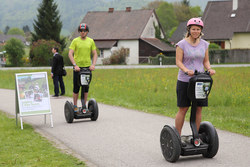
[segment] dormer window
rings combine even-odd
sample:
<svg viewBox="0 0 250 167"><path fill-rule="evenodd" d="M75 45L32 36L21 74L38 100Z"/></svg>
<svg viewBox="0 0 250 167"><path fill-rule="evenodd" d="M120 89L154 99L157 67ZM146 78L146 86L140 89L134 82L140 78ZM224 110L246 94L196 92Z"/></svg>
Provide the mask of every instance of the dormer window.
<svg viewBox="0 0 250 167"><path fill-rule="evenodd" d="M232 18L236 17L236 13L232 13L231 15L231 19Z"/></svg>

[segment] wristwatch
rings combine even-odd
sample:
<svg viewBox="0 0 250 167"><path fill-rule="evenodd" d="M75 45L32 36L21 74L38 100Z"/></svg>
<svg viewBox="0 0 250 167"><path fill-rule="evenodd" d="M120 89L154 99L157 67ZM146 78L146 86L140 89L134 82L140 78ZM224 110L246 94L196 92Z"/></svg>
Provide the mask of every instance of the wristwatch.
<svg viewBox="0 0 250 167"><path fill-rule="evenodd" d="M73 64L74 68L76 65L77 64Z"/></svg>

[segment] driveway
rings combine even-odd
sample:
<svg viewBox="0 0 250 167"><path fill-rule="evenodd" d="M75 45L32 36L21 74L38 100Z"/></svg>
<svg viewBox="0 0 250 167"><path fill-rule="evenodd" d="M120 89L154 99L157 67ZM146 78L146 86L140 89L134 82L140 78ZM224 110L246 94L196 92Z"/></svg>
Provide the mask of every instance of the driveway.
<svg viewBox="0 0 250 167"><path fill-rule="evenodd" d="M241 135L220 130L217 129L220 142L219 150L216 156L211 159L204 158L200 155L196 156L180 157L179 161L173 164L166 161L162 155L160 145L160 133L164 124L174 124L174 119L163 116L155 115L119 107L102 104L99 103L99 117L97 121L93 122L88 119L82 120L76 120L71 124L66 123L64 116L64 104L66 100L71 100L71 98L65 97L51 98L51 103L52 107L54 128L51 128L49 122L49 116L47 116L47 124L44 124L44 116L32 116L23 118L24 122L32 124L35 129L54 143L58 147L71 153L80 159L85 161L88 166L112 167L149 167L184 166L188 167L201 166L211 166L236 167L234 166L247 167L250 163L250 138ZM0 89L0 110L15 116L15 90ZM191 134L189 123L185 122L183 130L183 134ZM18 128L21 130L19 121Z"/></svg>

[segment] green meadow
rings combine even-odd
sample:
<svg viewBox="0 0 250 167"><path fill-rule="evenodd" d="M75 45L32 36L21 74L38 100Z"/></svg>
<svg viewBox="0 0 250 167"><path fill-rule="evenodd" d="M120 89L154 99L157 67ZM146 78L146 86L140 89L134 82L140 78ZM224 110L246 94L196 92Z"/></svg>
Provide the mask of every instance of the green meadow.
<svg viewBox="0 0 250 167"><path fill-rule="evenodd" d="M2 112L0 112L0 142L0 166L5 167L36 167L40 166L53 167L70 167L68 166L77 167L86 167L85 163L79 160L71 155L64 153L58 149L53 146L50 142L39 134L34 131L31 125L24 124L24 131L16 127L16 120L12 118L9 118L9 116Z"/></svg>
<svg viewBox="0 0 250 167"><path fill-rule="evenodd" d="M150 113L158 114L174 118L177 111L176 100L176 85L178 69L176 68L167 68L165 69L97 69L94 71L89 93L91 97L95 98L98 102L108 104L139 110ZM215 68L217 74L212 77L214 81L209 98L209 106L203 109L203 121L211 121L215 127L220 129L242 134L246 136L250 136L250 76L250 67L238 67L236 68ZM0 71L0 76L1 80L0 84L0 88L15 89L15 73L38 72L34 70L20 70L14 71L11 70L7 71ZM66 87L66 96L72 97L73 84L72 83L72 70L67 68L67 75L64 79ZM41 71L47 71L49 80L50 94L53 94L53 84L50 75L50 70L38 70ZM189 121L189 113L185 118Z"/></svg>

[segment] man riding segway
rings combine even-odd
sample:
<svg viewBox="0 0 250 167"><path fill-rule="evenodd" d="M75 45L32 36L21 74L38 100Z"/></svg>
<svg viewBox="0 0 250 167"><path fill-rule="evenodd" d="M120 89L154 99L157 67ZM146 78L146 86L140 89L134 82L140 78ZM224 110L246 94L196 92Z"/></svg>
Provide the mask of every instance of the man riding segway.
<svg viewBox="0 0 250 167"><path fill-rule="evenodd" d="M80 34L80 36L75 38L72 42L69 48L69 58L74 67L73 74L73 106L74 114L76 119L81 118L86 118L86 116L81 116L82 114L86 114L86 112L88 116L89 109L89 105L93 103L92 108L94 105L95 111L97 107L97 111L98 113L98 109L97 104L93 98L89 102L88 109L86 104L88 96L89 86L92 77L92 73L95 69L97 58L96 46L94 40L88 37L87 36L87 35L89 31L89 27L85 23L81 23L78 27L78 31ZM79 94L80 88L82 89L81 92L81 97L82 107L77 107L77 102ZM70 117L69 115L70 121L68 121L66 116L67 116L66 112L65 115L67 122L71 122L71 121L72 114ZM93 58L91 62L91 59L91 55L93 55ZM96 121L97 117L95 114L95 118L94 118ZM94 103L90 102L94 100ZM92 119L93 115L93 113L91 117ZM76 117L79 116L81 117Z"/></svg>

